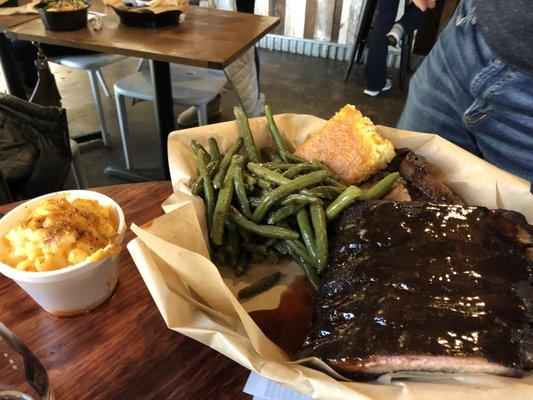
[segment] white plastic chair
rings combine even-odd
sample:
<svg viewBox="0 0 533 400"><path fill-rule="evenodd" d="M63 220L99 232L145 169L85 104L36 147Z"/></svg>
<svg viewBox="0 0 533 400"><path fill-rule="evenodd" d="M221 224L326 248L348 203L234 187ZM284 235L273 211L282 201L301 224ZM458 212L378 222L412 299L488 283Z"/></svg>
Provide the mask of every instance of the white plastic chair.
<svg viewBox="0 0 533 400"><path fill-rule="evenodd" d="M87 189L89 186L87 177L86 172L81 159L81 155L78 143L71 139L69 141L70 145L72 158L71 165L71 169L78 189Z"/></svg>
<svg viewBox="0 0 533 400"><path fill-rule="evenodd" d="M170 65L173 103L177 105L193 106L197 109L199 125L207 125L206 105L217 96L226 83L226 78L223 71L173 64ZM126 168L131 170L131 165L127 141L128 133L128 128L125 104L125 97L129 97L149 101L154 101L153 87L149 70L143 68L142 70L119 80L114 86L115 99L121 137L124 153Z"/></svg>
<svg viewBox="0 0 533 400"><path fill-rule="evenodd" d="M112 64L125 59L128 57L121 55L96 53L96 54L79 55L58 57L49 59L49 61L67 67L82 70L86 70L88 74L93 98L99 120L101 133L103 142L106 147L110 145L109 133L107 128L103 106L98 86L99 83L106 97L112 97L100 69L105 66Z"/></svg>

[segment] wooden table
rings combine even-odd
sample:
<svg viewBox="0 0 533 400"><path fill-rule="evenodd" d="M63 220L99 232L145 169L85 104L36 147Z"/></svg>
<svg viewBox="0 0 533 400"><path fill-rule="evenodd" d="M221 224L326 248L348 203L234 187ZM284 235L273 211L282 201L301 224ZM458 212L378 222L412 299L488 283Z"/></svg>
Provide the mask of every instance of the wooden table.
<svg viewBox="0 0 533 400"><path fill-rule="evenodd" d="M154 86L156 117L160 141L161 155L161 166L164 178L169 179L167 144L168 134L175 129L175 120L173 108L169 63L176 63L222 69L230 64L252 46L263 36L279 24L279 18L232 12L189 6L185 12L185 21L181 25L154 29L135 28L121 25L118 17L109 7L105 7L107 14L103 20L103 28L97 31L87 28L66 32L52 31L45 29L41 21L36 19L9 28L6 32L8 37L107 53L121 54L149 59ZM102 0L93 0L95 7L102 7ZM123 177L128 175L117 173Z"/></svg>
<svg viewBox="0 0 533 400"><path fill-rule="evenodd" d="M241 391L248 376L248 371L229 359L205 346L167 328L128 252L124 249L119 260L119 285L114 295L94 311L77 317L65 318L56 318L44 311L21 289L12 280L0 275L0 320L10 328L34 353L41 361L48 372L57 399L99 399L108 400L161 399L228 400L251 399ZM146 183L113 186L94 189L115 199L123 208L128 226L132 223L143 224L162 214L160 204L172 192L169 182ZM14 204L0 206L0 212L4 213L13 208ZM124 245L135 236L128 230Z"/></svg>

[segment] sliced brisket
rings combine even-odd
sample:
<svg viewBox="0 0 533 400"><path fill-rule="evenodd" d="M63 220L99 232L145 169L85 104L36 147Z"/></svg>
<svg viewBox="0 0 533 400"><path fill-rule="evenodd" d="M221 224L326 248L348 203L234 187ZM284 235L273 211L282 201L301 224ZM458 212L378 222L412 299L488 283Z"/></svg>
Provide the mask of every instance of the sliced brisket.
<svg viewBox="0 0 533 400"><path fill-rule="evenodd" d="M411 200L416 201L427 201L435 203L450 204L464 204L461 198L455 194L452 190L443 183L437 180L430 170L427 162L424 157L418 155L409 149L398 149L396 157L392 160L388 168L391 171L399 171L403 181L398 182L397 186L401 185L405 186ZM393 192L389 199L397 201L407 201L403 192ZM402 194L400 198L395 197L395 194Z"/></svg>

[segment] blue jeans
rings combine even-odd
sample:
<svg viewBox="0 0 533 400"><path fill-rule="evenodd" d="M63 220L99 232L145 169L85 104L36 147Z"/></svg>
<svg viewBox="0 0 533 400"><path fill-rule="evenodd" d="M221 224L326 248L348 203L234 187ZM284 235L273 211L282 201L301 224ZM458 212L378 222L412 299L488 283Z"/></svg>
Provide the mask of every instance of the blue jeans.
<svg viewBox="0 0 533 400"><path fill-rule="evenodd" d="M473 0L463 0L459 5L452 19L431 51L413 77L410 83L408 98L397 128L416 131L435 133L507 171L533 182L533 77L517 71L496 56L486 44L476 23L476 11Z"/></svg>

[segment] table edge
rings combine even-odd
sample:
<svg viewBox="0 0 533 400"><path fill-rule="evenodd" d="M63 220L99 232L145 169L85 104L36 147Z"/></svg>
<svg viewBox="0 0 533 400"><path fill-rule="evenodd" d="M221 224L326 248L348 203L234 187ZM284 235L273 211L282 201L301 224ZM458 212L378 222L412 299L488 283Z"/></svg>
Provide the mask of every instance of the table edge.
<svg viewBox="0 0 533 400"><path fill-rule="evenodd" d="M15 32L18 28L29 23L33 23L38 16L30 20L22 22L10 27L4 28L0 27L8 38L22 40L32 41L54 45L69 47L94 51L102 53L124 55L134 57L146 58L151 60L172 63L176 63L213 69L224 69L248 50L251 48L269 32L276 28L280 23L280 18L278 17L257 15L274 21L257 35L248 41L245 46L230 57L224 60L210 60L204 61L183 57L168 56L164 54L149 52L141 52L136 50L122 49L103 49L96 44L86 44L80 45L78 42L23 33Z"/></svg>

